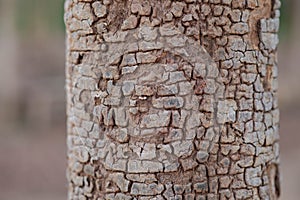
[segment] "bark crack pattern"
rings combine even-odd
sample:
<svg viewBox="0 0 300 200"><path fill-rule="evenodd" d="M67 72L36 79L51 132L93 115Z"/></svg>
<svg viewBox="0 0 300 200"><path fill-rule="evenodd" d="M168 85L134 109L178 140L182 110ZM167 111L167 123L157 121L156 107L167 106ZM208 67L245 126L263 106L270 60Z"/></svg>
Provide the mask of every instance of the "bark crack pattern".
<svg viewBox="0 0 300 200"><path fill-rule="evenodd" d="M90 199L99 200L154 200L167 199L208 200L277 199L280 193L279 178L279 115L277 97L277 60L276 53L278 41L279 15L280 2L276 0L154 0L65 0L65 21L67 29L67 57L66 72L68 143L68 163L69 199L84 200Z"/></svg>

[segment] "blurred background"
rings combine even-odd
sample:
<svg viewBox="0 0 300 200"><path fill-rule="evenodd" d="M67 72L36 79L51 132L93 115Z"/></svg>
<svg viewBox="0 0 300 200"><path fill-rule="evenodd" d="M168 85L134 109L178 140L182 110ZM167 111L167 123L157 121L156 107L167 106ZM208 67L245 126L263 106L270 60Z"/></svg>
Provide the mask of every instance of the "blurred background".
<svg viewBox="0 0 300 200"><path fill-rule="evenodd" d="M63 18L63 0L0 0L0 146L0 200L62 200L67 198L67 187L65 175L66 160L65 105L64 83L65 41ZM282 186L282 200L295 200L300 198L300 126L300 65L300 28L299 24L300 14L300 0L282 0L282 11L279 53L280 93L279 98L281 109L281 170L283 179Z"/></svg>

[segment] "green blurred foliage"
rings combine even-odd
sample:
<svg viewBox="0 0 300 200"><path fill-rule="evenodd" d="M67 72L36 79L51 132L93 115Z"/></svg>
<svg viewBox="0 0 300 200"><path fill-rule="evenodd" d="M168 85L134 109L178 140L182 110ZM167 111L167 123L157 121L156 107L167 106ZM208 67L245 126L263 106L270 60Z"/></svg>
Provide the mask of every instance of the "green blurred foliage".
<svg viewBox="0 0 300 200"><path fill-rule="evenodd" d="M29 35L33 30L40 29L44 29L48 31L59 31L64 32L64 27L63 16L64 0L16 0L16 8L15 13L16 25L17 29L20 33L24 34L28 33Z"/></svg>
<svg viewBox="0 0 300 200"><path fill-rule="evenodd" d="M284 39L289 37L292 31L292 20L295 9L294 10L292 9L295 5L295 2L299 0L281 0L281 9L280 26L280 30L279 34L282 39Z"/></svg>

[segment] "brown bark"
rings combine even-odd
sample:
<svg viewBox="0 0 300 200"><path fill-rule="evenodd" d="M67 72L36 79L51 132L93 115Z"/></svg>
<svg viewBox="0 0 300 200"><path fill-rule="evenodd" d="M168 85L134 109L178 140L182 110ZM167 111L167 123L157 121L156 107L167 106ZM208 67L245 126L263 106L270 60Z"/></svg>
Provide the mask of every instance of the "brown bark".
<svg viewBox="0 0 300 200"><path fill-rule="evenodd" d="M66 74L68 129L68 165L69 199L251 199L279 199L279 137L278 132L279 114L277 102L277 52L280 1L276 0L198 0L173 1L135 0L123 1L67 0L65 6L65 18L67 29L67 59Z"/></svg>

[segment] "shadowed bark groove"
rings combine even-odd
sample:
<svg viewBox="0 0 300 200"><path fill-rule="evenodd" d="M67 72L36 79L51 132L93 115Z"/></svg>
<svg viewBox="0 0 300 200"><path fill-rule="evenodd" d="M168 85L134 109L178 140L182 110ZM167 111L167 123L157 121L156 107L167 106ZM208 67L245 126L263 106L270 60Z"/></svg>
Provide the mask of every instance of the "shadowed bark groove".
<svg viewBox="0 0 300 200"><path fill-rule="evenodd" d="M280 194L279 155L279 114L277 98L277 52L280 2L276 0L182 0L177 1L133 0L65 0L65 21L67 29L67 53L66 76L68 131L68 163L69 199L104 199L113 200L179 199L213 200L264 199L277 200Z"/></svg>

